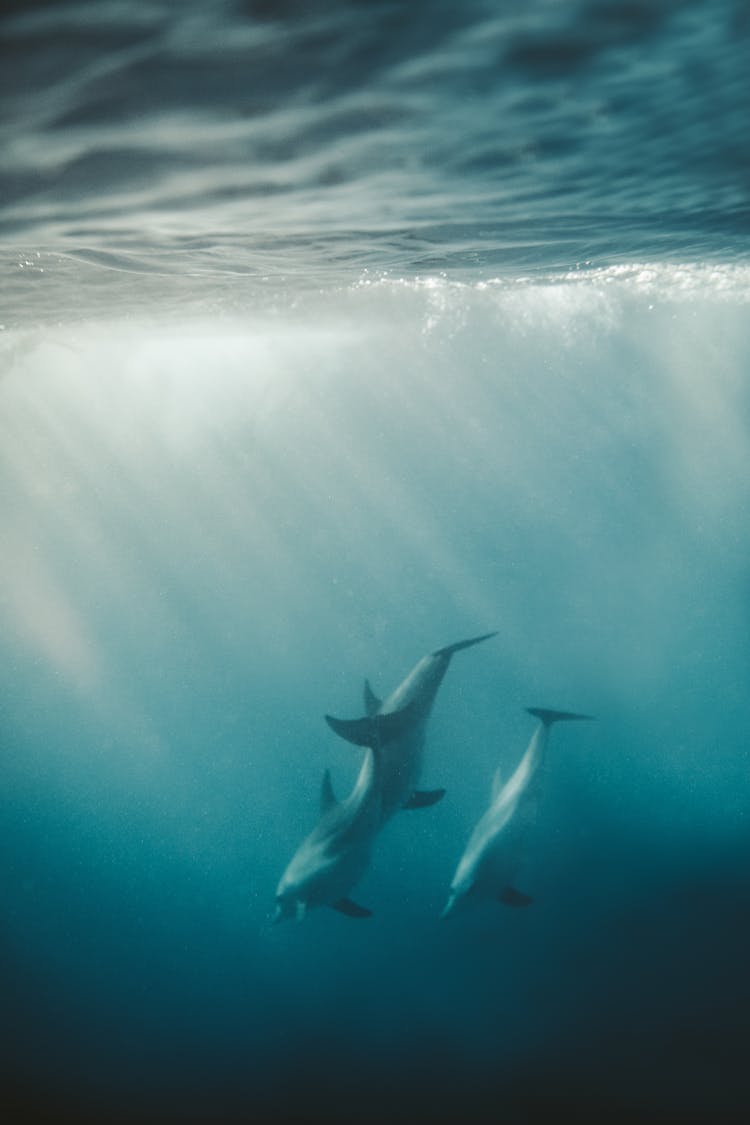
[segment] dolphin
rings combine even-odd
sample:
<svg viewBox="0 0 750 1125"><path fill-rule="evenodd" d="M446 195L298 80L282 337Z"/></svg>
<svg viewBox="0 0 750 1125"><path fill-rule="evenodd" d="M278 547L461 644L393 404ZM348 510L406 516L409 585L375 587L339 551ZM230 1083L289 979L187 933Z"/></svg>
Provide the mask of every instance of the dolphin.
<svg viewBox="0 0 750 1125"><path fill-rule="evenodd" d="M310 908L328 906L350 917L357 918L369 917L372 912L352 901L348 894L368 868L374 842L380 828L383 791L383 759L381 744L385 739L397 737L402 723L409 720L408 714L398 713L393 716L368 718L368 731L361 734L367 749L359 775L350 795L343 802L336 799L328 769L324 773L320 796L320 818L314 829L301 843L281 878L276 891L276 922L292 918L301 920Z"/></svg>
<svg viewBox="0 0 750 1125"><path fill-rule="evenodd" d="M364 703L366 714L364 718L349 720L326 715L325 720L338 735L357 745L367 745L371 730L371 720L401 714L405 720L394 727L395 735L386 734L381 745L383 764L381 824L383 824L399 810L423 808L434 804L444 796L445 789L426 791L416 789L422 770L427 722L436 696L454 653L473 646L497 634L493 632L447 646L423 657L387 698L380 700L366 680L364 687Z"/></svg>
<svg viewBox="0 0 750 1125"><path fill-rule="evenodd" d="M549 729L555 722L592 719L588 715L529 707L528 712L540 720L528 747L515 771L503 786L499 768L494 775L490 806L474 828L451 883L449 898L441 916L446 918L455 914L473 902L492 898L510 906L526 906L533 900L515 887L515 879L523 857L527 834L536 817L542 789Z"/></svg>

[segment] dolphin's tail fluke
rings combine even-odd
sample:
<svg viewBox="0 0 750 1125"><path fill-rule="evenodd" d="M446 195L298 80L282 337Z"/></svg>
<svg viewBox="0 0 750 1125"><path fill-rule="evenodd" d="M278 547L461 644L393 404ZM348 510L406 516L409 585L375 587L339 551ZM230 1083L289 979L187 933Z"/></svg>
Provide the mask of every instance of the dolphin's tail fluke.
<svg viewBox="0 0 750 1125"><path fill-rule="evenodd" d="M342 719L326 714L325 719L331 729L342 738L355 745L366 747L371 746L376 736L376 731L372 716L368 716L358 719Z"/></svg>
<svg viewBox="0 0 750 1125"><path fill-rule="evenodd" d="M549 727L554 723L560 721L592 720L594 716L584 714L538 708L526 708L527 712L540 720L544 726Z"/></svg>
<svg viewBox="0 0 750 1125"><path fill-rule="evenodd" d="M371 715L356 719L342 719L326 714L325 720L334 732L354 745L374 748L398 738L414 719L418 710L417 701L398 711L385 714Z"/></svg>
<svg viewBox="0 0 750 1125"><path fill-rule="evenodd" d="M437 650L431 655L436 656L451 656L455 653L462 650L473 646L481 642L497 635L497 630L480 636L459 642L453 644Z"/></svg>

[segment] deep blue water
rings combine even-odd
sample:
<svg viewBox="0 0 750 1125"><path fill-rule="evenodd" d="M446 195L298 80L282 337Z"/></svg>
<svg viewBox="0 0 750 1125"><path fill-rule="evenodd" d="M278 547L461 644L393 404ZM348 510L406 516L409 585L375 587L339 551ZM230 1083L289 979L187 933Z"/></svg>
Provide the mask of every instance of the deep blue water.
<svg viewBox="0 0 750 1125"><path fill-rule="evenodd" d="M723 1121L744 1119L748 1103L750 876L750 639L750 394L747 5L722 2L328 3L105 3L6 4L2 22L0 158L0 674L2 1095L8 1120L230 1122L250 1120ZM361 752L331 734L323 714L357 715L365 675L385 694L427 651L496 628L498 637L453 659L429 727L424 787L447 787L444 801L389 822L354 898L375 912L366 922L318 909L299 924L271 925L277 880L316 818L323 770L343 795L356 778ZM493 905L441 922L450 877L500 764L508 777L532 734L529 704L594 713L597 722L553 730L544 798L521 882L535 902L523 911Z"/></svg>

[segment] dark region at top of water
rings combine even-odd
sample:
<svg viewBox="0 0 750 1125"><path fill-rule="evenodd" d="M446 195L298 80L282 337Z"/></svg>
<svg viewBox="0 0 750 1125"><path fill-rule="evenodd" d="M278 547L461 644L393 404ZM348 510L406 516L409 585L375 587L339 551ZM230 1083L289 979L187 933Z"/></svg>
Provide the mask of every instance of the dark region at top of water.
<svg viewBox="0 0 750 1125"><path fill-rule="evenodd" d="M103 0L95 5L64 3L7 4L3 20L0 233L27 250L95 248L154 260L165 274L191 268L192 255L184 240L199 237L213 250L211 270L349 277L363 268L416 273L455 268L487 273L648 258L737 260L747 253L750 222L748 7L733 0L576 0L570 3L532 2L298 3ZM277 266L266 259L269 239L283 243Z"/></svg>

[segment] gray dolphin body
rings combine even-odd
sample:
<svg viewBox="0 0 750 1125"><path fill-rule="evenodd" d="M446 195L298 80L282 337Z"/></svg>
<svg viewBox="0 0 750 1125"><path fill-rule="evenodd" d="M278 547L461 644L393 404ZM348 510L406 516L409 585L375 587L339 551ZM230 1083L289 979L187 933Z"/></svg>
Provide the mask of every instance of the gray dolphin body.
<svg viewBox="0 0 750 1125"><path fill-rule="evenodd" d="M316 826L300 845L281 878L276 891L276 922L291 918L302 919L310 908L328 906L351 917L361 918L371 916L371 911L354 903L348 896L369 865L374 842L381 824L384 770L382 743L389 738L397 737L404 719L400 713L382 718L375 716L367 720L367 732L363 732L367 749L359 775L350 796L339 802L333 793L329 770L324 773L320 798L320 818Z"/></svg>
<svg viewBox="0 0 750 1125"><path fill-rule="evenodd" d="M445 919L477 901L492 899L513 906L529 905L531 898L516 889L515 880L524 856L528 833L535 820L542 791L546 760L546 750L550 727L557 721L591 719L587 715L540 709L529 709L529 713L540 720L524 755L514 773L504 786L501 782L499 769L495 775L490 806L474 828L451 883L449 898L442 915Z"/></svg>
<svg viewBox="0 0 750 1125"><path fill-rule="evenodd" d="M371 736L371 719L401 716L402 721L393 728L395 733L388 732L381 745L382 761L382 799L381 820L383 824L399 810L426 807L435 803L443 797L446 790L419 791L417 787L422 771L427 724L436 695L449 666L453 654L495 636L493 632L442 648L422 658L392 693L383 700L378 699L366 680L364 689L366 718L345 721L326 714L326 721L337 734L358 745L367 745Z"/></svg>

